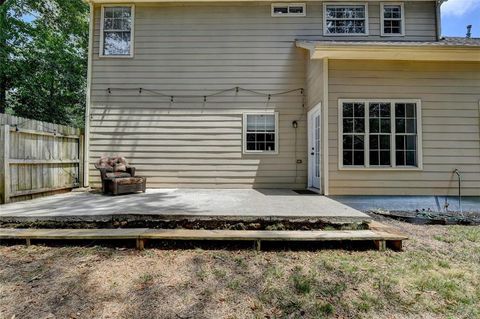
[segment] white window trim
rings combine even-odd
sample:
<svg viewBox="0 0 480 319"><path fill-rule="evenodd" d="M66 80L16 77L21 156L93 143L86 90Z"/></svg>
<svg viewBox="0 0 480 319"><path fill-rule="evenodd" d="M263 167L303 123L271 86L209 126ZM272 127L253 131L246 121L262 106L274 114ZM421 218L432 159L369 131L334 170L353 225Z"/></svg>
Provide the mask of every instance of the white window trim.
<svg viewBox="0 0 480 319"><path fill-rule="evenodd" d="M405 36L405 16L404 3L402 2L382 2L380 5L381 28L381 36L384 37L401 37ZM401 8L401 33L399 34L388 34L384 33L384 6L386 5L399 5Z"/></svg>
<svg viewBox="0 0 480 319"><path fill-rule="evenodd" d="M304 3L272 3L271 6L271 16L274 17L302 17L306 16L306 4ZM303 13L297 14L299 13L292 13L288 12L287 14L275 14L274 12L274 8L279 7L285 7L289 8L291 6L302 7L303 9Z"/></svg>
<svg viewBox="0 0 480 319"><path fill-rule="evenodd" d="M368 11L369 11L367 2L327 2L323 4L323 36L335 37L339 36L342 37L346 37L353 36L351 37L368 36L369 34L369 16ZM365 7L365 33L353 33L349 34L333 33L327 33L327 19L326 12L327 6L359 6L362 5Z"/></svg>
<svg viewBox="0 0 480 319"><path fill-rule="evenodd" d="M387 171L419 171L423 170L422 122L421 113L421 99L369 99L360 98L356 99L338 99L338 170L364 170ZM369 134L369 125L368 116L365 116L365 154L364 166L343 166L343 103L365 103L365 115L367 115L367 107L368 103L381 103L381 102L394 104L397 103L416 103L417 133L417 166L413 167L413 166L370 166L369 161ZM394 144L395 133L391 133L391 151ZM396 131L392 120L392 132ZM394 159L395 153L391 152L392 159ZM393 160L390 162L394 165L395 161Z"/></svg>
<svg viewBox="0 0 480 319"><path fill-rule="evenodd" d="M278 128L279 122L279 116L278 112L270 112L243 112L242 133L242 146L243 154L267 154L274 155L279 153L279 126ZM247 126L247 115L275 115L275 151L257 151L247 150L246 140Z"/></svg>
<svg viewBox="0 0 480 319"><path fill-rule="evenodd" d="M102 5L101 8L100 31L99 57L104 58L134 58L134 41L135 35L134 37L135 13L135 4L111 4L113 5L107 4L109 5ZM131 34L130 55L105 55L104 52L104 17L105 19L104 10L107 7L131 7L131 31L130 29Z"/></svg>

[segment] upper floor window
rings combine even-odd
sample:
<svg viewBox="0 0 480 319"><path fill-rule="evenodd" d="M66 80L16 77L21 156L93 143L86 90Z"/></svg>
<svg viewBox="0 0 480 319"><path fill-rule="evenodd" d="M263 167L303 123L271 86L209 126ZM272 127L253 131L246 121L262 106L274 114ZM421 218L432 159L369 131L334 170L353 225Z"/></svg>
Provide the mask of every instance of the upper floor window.
<svg viewBox="0 0 480 319"><path fill-rule="evenodd" d="M243 134L243 141L244 153L278 153L278 113L244 113Z"/></svg>
<svg viewBox="0 0 480 319"><path fill-rule="evenodd" d="M341 162L341 167L348 168L421 168L421 140L420 101L414 100L339 100L339 145Z"/></svg>
<svg viewBox="0 0 480 319"><path fill-rule="evenodd" d="M274 3L271 5L272 11L272 16L276 17L289 16L306 16L306 7L305 3Z"/></svg>
<svg viewBox="0 0 480 319"><path fill-rule="evenodd" d="M133 30L134 6L102 6L101 33L101 49L100 56L125 57L129 57L133 56Z"/></svg>
<svg viewBox="0 0 480 319"><path fill-rule="evenodd" d="M403 3L381 3L381 32L382 36L404 36L404 10Z"/></svg>
<svg viewBox="0 0 480 319"><path fill-rule="evenodd" d="M367 4L353 5L324 4L324 35L368 35L368 11Z"/></svg>

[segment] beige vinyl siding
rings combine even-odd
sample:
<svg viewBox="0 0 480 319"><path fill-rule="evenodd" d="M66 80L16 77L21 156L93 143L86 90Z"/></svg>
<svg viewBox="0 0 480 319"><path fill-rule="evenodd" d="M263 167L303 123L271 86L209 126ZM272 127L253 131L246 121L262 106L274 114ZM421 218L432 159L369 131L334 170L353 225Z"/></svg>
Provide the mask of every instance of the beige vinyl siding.
<svg viewBox="0 0 480 319"><path fill-rule="evenodd" d="M319 103L323 101L324 88L323 77L323 60L314 60L308 59L306 68L306 93L307 109L309 110L315 106Z"/></svg>
<svg viewBox="0 0 480 319"><path fill-rule="evenodd" d="M480 82L480 63L364 61L330 61L329 74L329 156L330 194L425 195L457 195L457 178L453 173L454 169L459 169L462 174L462 194L480 196L480 139L479 120ZM402 99L420 99L422 111L423 141L423 170L419 171L338 170L338 100L343 98Z"/></svg>
<svg viewBox="0 0 480 319"><path fill-rule="evenodd" d="M90 133L90 181L98 187L99 175L92 165L100 156L118 154L124 156L139 169L139 175L148 176L148 187L254 187L303 188L307 181L307 145L305 100L298 92L273 98L268 102L266 98L245 92L231 92L211 98L204 104L202 98L176 98L172 104L169 98L138 91L114 90L107 95L107 88L133 88L156 89L171 95L202 95L237 86L272 93L306 86L306 51L295 47L295 39L323 40L323 5L319 2L307 2L307 17L272 18L270 3L238 3L170 4L135 4L134 58L99 58L100 18L100 6L95 6ZM279 115L279 155L242 155L242 113L251 111L277 111ZM433 2L406 3L407 19L407 40L434 40L435 26ZM361 39L380 39L379 3L369 5L370 25L370 37ZM299 123L296 136L291 124L295 120Z"/></svg>
<svg viewBox="0 0 480 319"><path fill-rule="evenodd" d="M298 92L270 99L246 92L231 92L209 98L205 104L202 98L176 98L172 104L170 99L145 92L114 90L107 95L107 87L127 88L136 87L155 89L174 95L202 95L237 86L272 93L305 86L305 52L295 47L294 39L305 32L317 33L321 30L303 30L294 25L301 20L291 18L270 21L270 5L209 4L188 6L172 5L136 6L135 35L135 55L133 59L98 58L99 18L99 7L96 11L95 44L93 63L90 160L91 180L94 186L99 186L98 174L91 165L99 156L117 154L127 157L138 170L139 175L148 176L148 187L252 187L301 188L306 185L306 120L302 95ZM252 111L277 111L279 115L279 151L278 155L260 154L242 154L242 113ZM294 120L298 121L297 138L291 124ZM296 163L297 159L303 160L301 164Z"/></svg>

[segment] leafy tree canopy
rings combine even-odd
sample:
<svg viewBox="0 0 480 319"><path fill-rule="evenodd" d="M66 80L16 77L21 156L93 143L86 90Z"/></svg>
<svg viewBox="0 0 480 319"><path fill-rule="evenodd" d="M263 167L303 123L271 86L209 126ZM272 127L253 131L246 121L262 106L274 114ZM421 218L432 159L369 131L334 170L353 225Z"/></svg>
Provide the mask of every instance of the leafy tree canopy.
<svg viewBox="0 0 480 319"><path fill-rule="evenodd" d="M18 116L67 125L83 126L84 116L86 78L87 68L88 26L88 5L82 0L6 0L0 7L0 112L8 112Z"/></svg>

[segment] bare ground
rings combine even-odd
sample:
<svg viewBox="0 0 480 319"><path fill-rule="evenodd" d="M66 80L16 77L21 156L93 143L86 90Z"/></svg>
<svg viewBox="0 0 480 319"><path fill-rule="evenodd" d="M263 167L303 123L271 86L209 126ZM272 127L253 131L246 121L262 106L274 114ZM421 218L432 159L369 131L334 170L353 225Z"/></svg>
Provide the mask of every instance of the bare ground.
<svg viewBox="0 0 480 319"><path fill-rule="evenodd" d="M458 226L422 226L393 221L382 221L399 228L411 238L405 245L405 252L356 251L336 249L308 251L281 250L261 252L245 249L241 250L167 249L153 248L142 251L104 246L46 246L0 245L0 318L272 318L480 318L480 227Z"/></svg>

